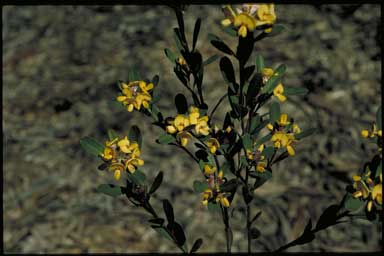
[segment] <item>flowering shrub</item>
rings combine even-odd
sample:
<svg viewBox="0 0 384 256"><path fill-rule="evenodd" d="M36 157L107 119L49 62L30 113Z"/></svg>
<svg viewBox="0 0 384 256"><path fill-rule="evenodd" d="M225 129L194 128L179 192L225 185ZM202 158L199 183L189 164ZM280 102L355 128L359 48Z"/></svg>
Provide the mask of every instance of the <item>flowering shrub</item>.
<svg viewBox="0 0 384 256"><path fill-rule="evenodd" d="M225 232L227 253L231 251L232 237L229 209L235 196L241 191L246 210L246 231L248 242L248 252L251 252L251 240L260 236L260 231L253 226L261 212L252 216L252 203L255 191L272 177L274 164L296 155L295 145L315 131L313 127L302 128L286 113L282 112L282 105L289 97L307 94L306 88L286 87L282 82L286 67L283 63L275 68L267 67L262 55L256 55L254 61L250 60L255 44L283 31L283 27L276 23L277 19L273 4L245 4L237 9L229 5L223 6L224 18L221 23L225 32L239 41L235 52L222 39L213 34L209 35L211 44L225 56L217 54L205 60L196 47L200 30L201 20L197 20L194 28L192 44L187 43L185 33L182 7L174 7L179 26L174 29L177 52L165 48L166 57L172 62L174 72L181 83L188 91L190 95L177 94L175 98L176 114L165 118L153 98L153 91L159 87L159 76L155 75L152 79L143 78L134 70L130 71L128 80L117 83L122 93L115 98L130 112L137 111L152 119L154 125L161 129L162 133L156 141L160 144L174 146L184 151L200 167L201 179L193 182L194 191L201 195L201 203L211 211L221 212ZM100 158L103 162L98 168L113 171L115 180L126 179L126 186L107 184L100 185L97 190L111 196L125 195L133 204L146 210L152 217L148 221L153 229L171 241L184 252L196 252L203 243L202 238L197 239L189 251L187 240L182 226L176 221L171 203L167 200L163 200L164 219L151 205L151 197L161 185L164 172L159 172L149 189L145 173L143 169L144 161L141 157L142 138L140 129L133 125L127 135L119 136L111 129L108 134L108 140L102 144L88 137L81 140L81 145L89 152ZM276 250L280 251L292 246L307 243L313 240L316 232L339 223L340 218L348 216L365 202L369 220L377 214L382 204L382 192L381 157L377 156L362 175L353 176L354 183L340 204L328 207L318 221L315 229L309 222L301 237ZM203 80L204 68L220 58L219 65L226 87L224 95L214 104L205 102ZM226 99L231 109L225 115L222 125L212 123L215 112ZM377 121L378 128L374 125L372 131L363 130L362 135L373 139L377 137L378 145L382 144L381 133L381 122ZM233 61L239 65L239 73L235 74ZM262 108L267 108L269 112L260 114Z"/></svg>

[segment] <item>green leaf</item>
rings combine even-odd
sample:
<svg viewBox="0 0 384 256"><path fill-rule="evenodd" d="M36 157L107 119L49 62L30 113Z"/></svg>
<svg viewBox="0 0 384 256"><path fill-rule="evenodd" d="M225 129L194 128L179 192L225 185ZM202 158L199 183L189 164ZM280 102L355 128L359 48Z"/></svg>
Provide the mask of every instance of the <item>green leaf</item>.
<svg viewBox="0 0 384 256"><path fill-rule="evenodd" d="M185 244L186 240L185 234L183 229L181 225L179 223L175 222L170 222L167 226L167 228L172 235L175 239L176 242L178 246L182 246Z"/></svg>
<svg viewBox="0 0 384 256"><path fill-rule="evenodd" d="M299 87L285 87L284 90L284 95L288 96L295 95L305 95L307 94L309 90L307 88Z"/></svg>
<svg viewBox="0 0 384 256"><path fill-rule="evenodd" d="M335 204L334 204L326 208L321 215L316 225L315 229L321 230L333 225L337 224L336 222L338 219L338 213L340 209L340 206Z"/></svg>
<svg viewBox="0 0 384 256"><path fill-rule="evenodd" d="M247 89L247 93L246 97L247 99L247 103L250 108L254 108L253 107L256 101L256 97L260 91L260 90L263 85L263 79L260 73L256 73L252 78Z"/></svg>
<svg viewBox="0 0 384 256"><path fill-rule="evenodd" d="M211 202L209 202L207 207L210 212L213 213L219 213L221 212L221 208L219 204Z"/></svg>
<svg viewBox="0 0 384 256"><path fill-rule="evenodd" d="M250 134L244 134L242 137L242 142L245 149L251 149L253 144L252 137L251 138Z"/></svg>
<svg viewBox="0 0 384 256"><path fill-rule="evenodd" d="M199 248L200 248L203 243L203 240L200 238L196 240L193 245L191 251L190 249L190 253L192 253L197 252Z"/></svg>
<svg viewBox="0 0 384 256"><path fill-rule="evenodd" d="M377 126L379 130L382 130L382 107L380 106L377 111L376 118L376 120Z"/></svg>
<svg viewBox="0 0 384 256"><path fill-rule="evenodd" d="M115 197L119 196L123 194L122 187L111 184L102 184L98 186L96 190L97 192L105 194L110 196Z"/></svg>
<svg viewBox="0 0 384 256"><path fill-rule="evenodd" d="M175 103L177 110L179 114L184 114L188 112L188 103L186 97L182 94L180 93L175 96Z"/></svg>
<svg viewBox="0 0 384 256"><path fill-rule="evenodd" d="M132 126L131 127L129 131L129 136L128 136L130 141L134 141L138 143L140 148L142 145L142 138L140 130L138 126L134 125Z"/></svg>
<svg viewBox="0 0 384 256"><path fill-rule="evenodd" d="M156 177L154 181L151 186L150 191L149 189L149 194L153 194L160 186L162 182L163 178L163 173L161 170Z"/></svg>
<svg viewBox="0 0 384 256"><path fill-rule="evenodd" d="M203 182L195 180L193 183L193 187L195 192L200 193L204 192L205 190L209 188L207 183L205 182Z"/></svg>
<svg viewBox="0 0 384 256"><path fill-rule="evenodd" d="M137 70L136 70L132 68L129 71L128 75L128 79L130 82L135 81L136 81L140 80L140 76Z"/></svg>
<svg viewBox="0 0 384 256"><path fill-rule="evenodd" d="M344 203L344 207L348 210L352 212L359 210L363 205L365 203L359 199L355 198L350 194L348 193L346 196Z"/></svg>
<svg viewBox="0 0 384 256"><path fill-rule="evenodd" d="M169 240L172 241L173 241L172 237L170 236L164 227L161 227L152 225L151 227L158 233L163 237L164 237Z"/></svg>
<svg viewBox="0 0 384 256"><path fill-rule="evenodd" d="M282 64L277 68L272 76L273 77L270 77L266 84L262 89L262 93L271 93L274 89L279 83L286 69L286 65Z"/></svg>
<svg viewBox="0 0 384 256"><path fill-rule="evenodd" d="M93 155L97 156L103 153L105 147L104 145L89 137L85 137L85 138L80 139L80 143L84 150Z"/></svg>
<svg viewBox="0 0 384 256"><path fill-rule="evenodd" d="M256 147L260 146L260 145L265 143L271 139L272 138L272 134L269 134L265 135L265 136L261 138L256 141Z"/></svg>
<svg viewBox="0 0 384 256"><path fill-rule="evenodd" d="M172 143L176 141L175 137L169 134L163 134L165 135L161 135L157 140L157 143L162 144L168 144Z"/></svg>
<svg viewBox="0 0 384 256"><path fill-rule="evenodd" d="M311 135L317 131L317 129L315 128L310 128L308 129L307 129L299 133L294 135L296 139L298 139L299 140Z"/></svg>
<svg viewBox="0 0 384 256"><path fill-rule="evenodd" d="M274 123L278 120L279 120L281 113L280 109L280 105L279 103L274 101L274 102L271 103L269 109L270 122L273 123Z"/></svg>
<svg viewBox="0 0 384 256"><path fill-rule="evenodd" d="M237 30L235 30L233 26L222 26L220 23L220 29L221 27L223 31L227 34L233 37L237 37L238 35Z"/></svg>
<svg viewBox="0 0 384 256"><path fill-rule="evenodd" d="M127 177L131 182L136 184L139 185L144 185L145 183L146 177L144 173L138 169L136 169L134 173L127 172Z"/></svg>
<svg viewBox="0 0 384 256"><path fill-rule="evenodd" d="M166 199L164 200L163 201L163 208L168 221L168 223L173 223L174 221L174 215L173 208L170 202Z"/></svg>
<svg viewBox="0 0 384 256"><path fill-rule="evenodd" d="M272 156L275 151L274 147L270 146L268 147L267 147L262 151L262 155L266 158L268 159Z"/></svg>
<svg viewBox="0 0 384 256"><path fill-rule="evenodd" d="M228 181L220 186L220 190L226 192L234 192L232 191L236 190L238 183L236 178L235 178L233 179L232 179Z"/></svg>
<svg viewBox="0 0 384 256"><path fill-rule="evenodd" d="M110 141L111 141L118 138L118 136L116 132L112 129L108 129L108 136Z"/></svg>
<svg viewBox="0 0 384 256"><path fill-rule="evenodd" d="M162 218L156 218L148 220L150 223L156 224L160 226L162 226L164 222L164 219Z"/></svg>
<svg viewBox="0 0 384 256"><path fill-rule="evenodd" d="M215 61L222 56L219 56L221 55L216 54L212 56L207 59L203 62L203 66L206 66Z"/></svg>
<svg viewBox="0 0 384 256"><path fill-rule="evenodd" d="M233 51L218 37L212 34L210 34L209 37L213 39L209 41L211 42L211 44L216 48L224 53L231 55L235 55Z"/></svg>
<svg viewBox="0 0 384 256"><path fill-rule="evenodd" d="M220 69L224 79L229 86L232 90L234 92L236 92L237 91L235 87L236 81L234 69L231 61L228 57L224 56L226 57L222 57L220 61Z"/></svg>
<svg viewBox="0 0 384 256"><path fill-rule="evenodd" d="M198 36L200 29L201 24L201 20L199 17L196 21L193 34L193 38L192 51L195 49L196 44L198 37Z"/></svg>
<svg viewBox="0 0 384 256"><path fill-rule="evenodd" d="M256 72L258 73L262 73L262 71L264 67L264 60L262 56L258 54L256 56Z"/></svg>
<svg viewBox="0 0 384 256"><path fill-rule="evenodd" d="M165 53L167 57L171 62L172 64L176 64L175 63L177 59L177 55L173 53L170 49L164 49Z"/></svg>

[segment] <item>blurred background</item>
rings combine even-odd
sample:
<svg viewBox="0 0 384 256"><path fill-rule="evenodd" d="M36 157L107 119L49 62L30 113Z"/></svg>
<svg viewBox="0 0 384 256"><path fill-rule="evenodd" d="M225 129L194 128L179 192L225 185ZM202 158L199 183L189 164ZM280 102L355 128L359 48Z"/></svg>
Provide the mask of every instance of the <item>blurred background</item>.
<svg viewBox="0 0 384 256"><path fill-rule="evenodd" d="M143 154L146 175L151 182L160 169L165 173L164 181L158 192L158 199L153 200L155 208L161 212L161 198L169 198L174 205L176 218L186 230L189 247L199 236L205 240L200 252L225 252L225 239L221 217L209 212L200 203L200 195L193 192L192 185L195 179L202 180L198 167L179 150L154 143L161 131L150 125L150 120L137 112L130 114L112 102L118 92L116 80L127 80L129 67L136 67L144 77L152 78L156 74L160 74L160 82L155 92L161 95L160 107L168 116L176 113L173 103L174 95L185 90L173 73L172 65L164 55L164 48L175 49L172 30L177 24L173 11L164 6L4 6L2 10L3 34L3 211L4 251L29 253L46 252L74 253L87 252L178 252L174 245L154 232L146 222L148 215L130 204L125 197L116 199L94 192L98 184L113 182L112 173L97 171L99 161L80 149L79 139L87 135L103 141L107 138L107 128L113 128L121 135L127 134L129 127L135 124L141 128L144 137ZM282 109L303 126L317 126L320 130L317 134L300 142L296 147L297 155L275 165L273 179L258 190L252 212L263 211L255 226L261 230L262 236L253 243L253 251L271 251L299 236L310 218L315 222L326 207L341 200L346 185L351 182L351 178L376 151L375 146L359 136L359 131L375 120L376 111L380 104L382 28L380 22L380 5L276 5L277 20L288 29L279 36L263 40L255 46L255 52L263 55L267 66L275 67L284 62L288 68L283 82L287 86L308 88L311 92L305 97L290 97ZM316 234L318 239L307 245L290 248L291 252L314 251L376 251L382 242L381 225L362 220L352 220ZM223 17L219 6L189 6L185 14L187 38L191 41L195 19L199 17L203 19L198 48L205 59L219 52L208 42L207 33L218 34L234 49L238 41L226 35L218 24ZM205 94L208 102L217 102L226 87L216 62L207 66L204 78ZM244 213L241 197L235 197L232 224L234 235L233 252L246 251ZM217 111L217 121L221 121L228 105Z"/></svg>

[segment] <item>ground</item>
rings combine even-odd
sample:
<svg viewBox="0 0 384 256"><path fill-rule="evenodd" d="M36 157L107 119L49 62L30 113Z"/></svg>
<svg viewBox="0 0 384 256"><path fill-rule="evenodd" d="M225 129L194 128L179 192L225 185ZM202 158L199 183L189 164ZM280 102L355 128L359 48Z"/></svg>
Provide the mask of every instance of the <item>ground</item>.
<svg viewBox="0 0 384 256"><path fill-rule="evenodd" d="M112 174L97 171L98 161L81 149L79 139L85 136L95 137L101 141L106 140L108 128L113 128L121 135L126 134L131 125L139 125L144 135L143 157L145 161L145 172L151 180L159 170L165 171L164 183L159 190L158 199L169 198L174 205L176 217L184 227L190 244L200 236L205 240L201 252L225 251L225 240L221 220L200 204L200 195L193 192L192 184L195 179L201 179L198 167L180 151L154 143L161 132L139 113L129 113L112 102L117 93L116 80L127 80L129 68L134 66L145 78L160 74L160 82L156 91L160 97L160 107L168 115L175 115L173 99L178 92L184 92L164 54L164 48L175 49L172 32L177 23L172 11L166 6L6 6L2 8L3 20L3 200L4 251L29 253L66 252L177 252L177 248L154 232L146 222L147 214L134 207L124 198L114 199L94 191L98 184L113 182ZM319 133L297 145L297 155L282 162L275 168L273 179L257 191L258 200L254 201L253 211L264 211L256 224L263 234L253 244L254 251L267 251L275 249L300 235L310 217L314 222L326 207L342 198L345 187L375 152L375 147L360 137L359 131L375 120L375 113L380 104L382 28L380 24L380 5L276 5L278 21L288 29L279 36L264 40L255 46L255 52L264 56L267 65L275 67L284 62L288 68L283 82L288 86L309 88L310 93L306 96L291 97L282 109L304 126L317 126ZM291 252L314 251L376 251L382 242L380 225L361 220L351 220L320 233L311 244L290 248ZM201 35L197 46L205 59L218 52L208 41L208 33L218 34L232 47L237 43L220 29L220 21L223 17L219 6L189 6L186 12L186 30L190 41L196 17L202 17ZM216 62L209 65L204 76L205 93L208 102L216 102L226 87ZM232 220L234 235L233 251L246 251L243 210L238 197L233 203L236 207ZM218 110L219 121L228 107ZM155 207L161 209L161 200L155 200Z"/></svg>

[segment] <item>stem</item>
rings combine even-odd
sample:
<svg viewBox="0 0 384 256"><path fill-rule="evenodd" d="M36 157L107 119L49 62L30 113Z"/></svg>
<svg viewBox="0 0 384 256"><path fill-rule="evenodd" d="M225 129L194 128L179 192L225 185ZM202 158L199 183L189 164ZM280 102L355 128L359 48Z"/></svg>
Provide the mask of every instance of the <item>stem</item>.
<svg viewBox="0 0 384 256"><path fill-rule="evenodd" d="M218 107L228 94L226 92L219 100L217 103L209 116L210 116L210 120L214 119L213 118L213 115Z"/></svg>
<svg viewBox="0 0 384 256"><path fill-rule="evenodd" d="M227 253L231 253L231 247L232 233L231 228L229 222L229 217L227 208L221 206L222 210L223 221L225 225L226 242L227 252Z"/></svg>
<svg viewBox="0 0 384 256"><path fill-rule="evenodd" d="M249 204L247 204L247 210L246 208L247 214L247 229L248 245L248 252L250 255L251 251L251 222L250 218L251 214L251 209Z"/></svg>

